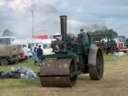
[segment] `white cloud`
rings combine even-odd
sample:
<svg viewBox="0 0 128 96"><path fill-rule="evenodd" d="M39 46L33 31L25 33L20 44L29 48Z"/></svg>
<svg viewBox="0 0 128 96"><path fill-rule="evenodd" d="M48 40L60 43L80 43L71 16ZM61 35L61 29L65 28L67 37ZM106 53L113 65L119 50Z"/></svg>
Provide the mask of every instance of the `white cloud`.
<svg viewBox="0 0 128 96"><path fill-rule="evenodd" d="M83 26L84 23L77 20L72 19L68 20L69 27L70 26L74 27Z"/></svg>
<svg viewBox="0 0 128 96"><path fill-rule="evenodd" d="M4 1L0 1L0 6L3 6L5 2Z"/></svg>
<svg viewBox="0 0 128 96"><path fill-rule="evenodd" d="M104 20L105 24L110 28L114 29L117 33L118 32L119 35L123 35L128 37L128 31L127 33L128 29L128 26L127 28L128 22L127 23L128 19L127 17L127 19L125 18L107 18L105 19Z"/></svg>
<svg viewBox="0 0 128 96"><path fill-rule="evenodd" d="M74 34L79 32L79 29L83 27L84 25L85 27L85 23L81 21L74 19L69 19L67 23L69 24L67 24L68 28L68 32L74 33Z"/></svg>
<svg viewBox="0 0 128 96"><path fill-rule="evenodd" d="M58 18L55 18L57 11L55 7L53 5L56 0L51 0L51 2L49 2L45 0L12 0L10 1L4 1L6 4L2 7L0 17L5 18L2 21L2 25L0 27L3 30L7 28L11 29L18 37L24 37L31 36L32 24L32 16L30 11L31 9L32 2L33 2L34 12L34 28L35 32L34 33L35 35L38 34L48 33L49 34L57 30L52 31L56 26L58 29L58 25L57 22L56 22ZM8 10L13 10L13 14L11 11ZM16 18L12 20L11 18ZM10 15L10 17L7 16ZM6 12L5 10L6 8ZM9 26L10 25L12 26Z"/></svg>
<svg viewBox="0 0 128 96"><path fill-rule="evenodd" d="M63 15L64 14L68 15L69 18L68 23L68 31L70 32L74 32L79 31L79 28L86 25L95 23L96 25L97 23L106 24L109 28L113 28L116 32L116 29L120 33L122 34L127 33L128 27L127 29L128 16L128 12L127 14L128 9L127 4L128 6L128 1L124 0L77 0L76 1L72 0L0 0L0 4L2 8L3 7L2 11L3 10L0 15L0 18L4 16L5 20L2 19L2 21L4 28L10 24L12 25L8 28L10 28L16 32L18 32L18 36L22 36L23 38L26 34L27 37L30 33L31 35L31 20L32 18L30 10L31 10L31 5L33 5L34 13L34 20L35 34L42 34L46 33L51 34L61 31L59 29L59 15ZM3 9L7 9L6 10L6 12L2 12L4 11ZM16 18L12 20L9 19L13 17L13 18ZM5 3L9 2L8 5ZM19 35L20 32L23 33ZM7 6L8 6L8 8L4 7Z"/></svg>
<svg viewBox="0 0 128 96"><path fill-rule="evenodd" d="M47 6L44 5L49 5L50 6L50 5L53 5L56 0L51 0L50 2L48 0L11 0L11 1L5 1L9 3L8 6L10 6L10 8L12 8L16 13L18 13L18 14L24 14L26 11L27 8L34 7L33 9L35 9L35 7L37 7L37 6L42 6L44 10L45 9L44 7L46 7L47 10ZM44 6L44 7L43 7Z"/></svg>
<svg viewBox="0 0 128 96"><path fill-rule="evenodd" d="M12 1L11 1L9 5L17 14L21 14L25 13L26 10L25 9L30 6L31 6L31 0L14 0Z"/></svg>

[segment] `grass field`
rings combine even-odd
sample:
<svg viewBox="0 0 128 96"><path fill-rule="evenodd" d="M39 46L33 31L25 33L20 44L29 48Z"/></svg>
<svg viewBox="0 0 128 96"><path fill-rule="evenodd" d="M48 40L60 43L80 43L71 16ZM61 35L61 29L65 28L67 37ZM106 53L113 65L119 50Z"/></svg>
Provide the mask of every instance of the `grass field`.
<svg viewBox="0 0 128 96"><path fill-rule="evenodd" d="M41 87L39 78L35 80L19 79L6 79L0 80L0 96L79 96L77 95L86 96L127 96L128 92L128 55L121 56L121 57L109 55L105 56L104 55L105 65L105 71L103 80L99 81L91 81L87 75L80 75L75 86L71 88L47 88ZM10 71L12 66L16 68L19 66L25 66L32 69L37 72L39 71L39 67L34 65L33 64L30 60L14 65L4 66L0 66L0 71Z"/></svg>
<svg viewBox="0 0 128 96"><path fill-rule="evenodd" d="M30 87L35 86L40 86L39 78L35 80L21 79L4 79L0 80L0 89L3 88L1 89L6 88L12 88L10 89L15 88L23 88L28 87L32 86ZM20 67L21 66L28 68L30 68L35 72L39 72L40 68L39 66L35 66L32 61L33 60L26 60L26 61L18 63L18 64L4 66L0 66L0 71L8 72L11 71L12 67L16 69Z"/></svg>

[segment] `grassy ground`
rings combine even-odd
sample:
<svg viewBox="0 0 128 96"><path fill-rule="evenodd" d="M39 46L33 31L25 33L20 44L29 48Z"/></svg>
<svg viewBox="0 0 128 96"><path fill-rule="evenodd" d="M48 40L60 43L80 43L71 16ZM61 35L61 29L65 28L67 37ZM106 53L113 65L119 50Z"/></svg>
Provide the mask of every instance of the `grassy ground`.
<svg viewBox="0 0 128 96"><path fill-rule="evenodd" d="M0 80L0 89L3 88L22 88L36 86L40 86L39 78L38 78L35 80L21 79L4 79ZM17 64L12 65L0 66L0 71L8 72L12 70L12 68L15 68L16 69L20 67L21 66L23 66L27 68L31 68L34 72L39 72L40 68L40 67L33 64L32 60L27 60L23 62L21 62Z"/></svg>
<svg viewBox="0 0 128 96"><path fill-rule="evenodd" d="M87 75L80 75L75 86L72 88L47 88L41 87L39 79L34 80L20 79L8 79L0 80L0 96L79 96L77 95L86 96L127 96L128 92L128 62L127 64L128 59L128 55L121 56L121 57L109 55L105 56L104 55L105 63L105 71L103 80L99 81L91 81ZM19 65L14 65L12 66L17 67L21 65L24 66L31 67L35 72L39 71L39 67L38 66L34 66L30 60L29 60L22 63L17 64ZM6 71L11 70L12 65L8 66L4 66L0 67L0 70L2 70Z"/></svg>
<svg viewBox="0 0 128 96"><path fill-rule="evenodd" d="M35 66L32 60L25 60L27 61L20 62L17 64L10 65L4 66L0 66L0 71L4 71L7 72L11 70L13 68L11 67L18 68L21 66L23 66L29 68L33 68L31 69L37 72L39 71L39 66Z"/></svg>

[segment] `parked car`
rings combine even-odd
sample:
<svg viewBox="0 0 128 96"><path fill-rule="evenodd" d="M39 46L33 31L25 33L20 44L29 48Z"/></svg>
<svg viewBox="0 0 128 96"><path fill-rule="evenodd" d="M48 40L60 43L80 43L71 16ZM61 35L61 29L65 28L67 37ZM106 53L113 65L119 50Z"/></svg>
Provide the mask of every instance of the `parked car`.
<svg viewBox="0 0 128 96"><path fill-rule="evenodd" d="M10 43L15 39L14 37L4 36L5 37L0 37L0 63L1 65L5 65L13 62L17 62L18 60L18 54L19 54L17 50L17 45L14 45Z"/></svg>
<svg viewBox="0 0 128 96"><path fill-rule="evenodd" d="M28 58L24 51L23 46L24 45L17 45L17 49L19 54L18 55L19 61L22 61L27 59Z"/></svg>

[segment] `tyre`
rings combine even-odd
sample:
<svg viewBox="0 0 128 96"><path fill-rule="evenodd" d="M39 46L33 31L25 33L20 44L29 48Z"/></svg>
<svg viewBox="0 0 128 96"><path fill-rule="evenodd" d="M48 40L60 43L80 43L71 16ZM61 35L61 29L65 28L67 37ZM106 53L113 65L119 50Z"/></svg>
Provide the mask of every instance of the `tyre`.
<svg viewBox="0 0 128 96"><path fill-rule="evenodd" d="M90 78L93 80L98 80L102 79L104 71L104 63L103 56L102 52L100 48L91 47L89 54L89 58L88 62L89 72Z"/></svg>

